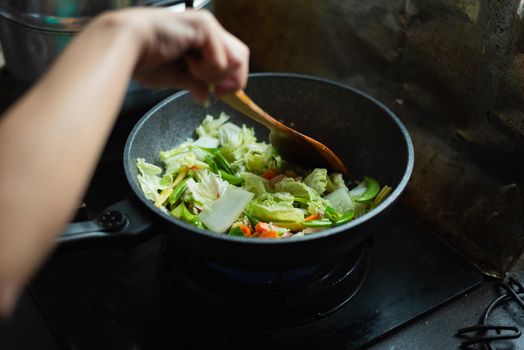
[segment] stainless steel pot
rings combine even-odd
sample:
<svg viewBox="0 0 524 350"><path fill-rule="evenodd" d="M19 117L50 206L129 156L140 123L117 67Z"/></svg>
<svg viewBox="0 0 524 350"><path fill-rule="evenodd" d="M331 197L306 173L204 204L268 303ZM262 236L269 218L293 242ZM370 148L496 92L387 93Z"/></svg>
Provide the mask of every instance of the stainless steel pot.
<svg viewBox="0 0 524 350"><path fill-rule="evenodd" d="M156 6L167 7L174 11L184 11L186 7L200 8L209 6L210 0L105 0L43 0L39 1L27 0L0 0L0 40L5 58L7 68L16 80L22 83L31 84L40 76L67 45L75 34L80 31L90 19L103 11L133 6ZM132 82L129 88L131 94L143 88Z"/></svg>

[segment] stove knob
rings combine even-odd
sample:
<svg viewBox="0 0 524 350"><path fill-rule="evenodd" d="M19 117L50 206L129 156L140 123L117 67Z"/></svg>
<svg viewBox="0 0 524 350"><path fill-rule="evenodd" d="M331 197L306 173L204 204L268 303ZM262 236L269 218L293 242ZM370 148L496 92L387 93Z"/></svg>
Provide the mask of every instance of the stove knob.
<svg viewBox="0 0 524 350"><path fill-rule="evenodd" d="M97 223L101 226L102 229L109 232L113 232L118 231L124 228L128 224L128 220L126 216L122 212L116 211L106 211L97 219Z"/></svg>

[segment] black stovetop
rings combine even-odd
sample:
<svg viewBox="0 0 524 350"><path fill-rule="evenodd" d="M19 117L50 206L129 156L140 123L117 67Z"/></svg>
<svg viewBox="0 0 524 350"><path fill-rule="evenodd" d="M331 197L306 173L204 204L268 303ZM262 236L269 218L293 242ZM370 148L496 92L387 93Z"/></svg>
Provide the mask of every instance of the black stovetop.
<svg viewBox="0 0 524 350"><path fill-rule="evenodd" d="M162 278L164 249L163 233L154 228L131 239L93 239L60 245L32 281L25 299L36 306L32 310L41 316L55 342L63 349L156 349L167 343L178 348L283 348L354 349L370 343L465 293L481 283L482 275L471 264L460 257L446 245L422 227L402 208L396 207L371 243L367 276L357 295L334 311L294 325L283 326L269 322L231 322L227 307L210 307L203 302L200 306L186 303ZM113 203L130 198L131 194L123 172L122 159L123 147L128 133L145 108L121 116L115 126L85 197L91 215L98 214ZM5 343L8 350L10 333L6 332ZM31 329L19 329L21 333L31 335ZM0 344L4 341L0 326ZM253 303L258 302L254 294Z"/></svg>
<svg viewBox="0 0 524 350"><path fill-rule="evenodd" d="M339 309L319 319L301 325L275 329L272 325L228 324L221 321L221 314L206 314L206 310L193 309L181 303L162 283L160 264L162 253L162 235L155 236L140 243L119 242L113 241L107 244L102 241L86 246L61 247L53 256L31 285L31 295L55 332L56 339L67 349L156 349L165 343L182 348L201 348L211 346L215 348L283 348L354 349L377 339L389 332L463 294L481 282L481 274L436 238L426 232L401 210L396 210L384 231L376 234L371 251L371 264L369 274L362 288L355 297Z"/></svg>

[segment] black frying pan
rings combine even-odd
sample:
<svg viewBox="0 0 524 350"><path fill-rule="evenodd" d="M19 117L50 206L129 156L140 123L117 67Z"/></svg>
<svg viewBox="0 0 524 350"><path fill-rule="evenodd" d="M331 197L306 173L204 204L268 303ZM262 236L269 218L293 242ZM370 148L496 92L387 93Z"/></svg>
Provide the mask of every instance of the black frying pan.
<svg viewBox="0 0 524 350"><path fill-rule="evenodd" d="M232 123L252 125L258 137L267 140L267 130L218 101L206 109L196 104L188 92L180 92L168 98L156 106L139 121L130 134L125 147L124 160L125 173L134 192L163 225L168 244L181 248L203 258L242 267L259 269L278 268L288 268L321 261L335 257L357 246L373 233L380 233L380 225L376 225L405 188L412 171L414 160L413 146L407 130L395 115L378 101L352 88L325 80L301 75L267 73L251 75L246 90L253 100L274 117L329 146L348 165L351 180L361 179L364 174L377 178L381 184L387 184L395 189L390 196L374 210L347 224L303 237L274 240L236 237L200 230L160 211L143 195L137 180L136 158L142 158L159 165L159 152L173 148L195 134L194 130L208 113L217 116L222 110L230 114Z"/></svg>

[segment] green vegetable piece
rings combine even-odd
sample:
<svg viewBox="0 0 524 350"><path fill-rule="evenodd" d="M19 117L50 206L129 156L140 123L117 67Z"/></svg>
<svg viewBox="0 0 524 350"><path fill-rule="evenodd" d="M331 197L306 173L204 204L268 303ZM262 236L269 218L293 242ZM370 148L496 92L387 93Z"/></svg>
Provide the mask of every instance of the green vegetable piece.
<svg viewBox="0 0 524 350"><path fill-rule="evenodd" d="M168 157L167 155L161 155L161 158L166 158L163 161L165 169L165 174L173 177L174 175L178 173L184 168L192 168L193 166L202 167L200 168L208 167L208 165L200 160L196 153L201 151L194 147L184 146L185 147L180 146L182 147L181 153L177 153L172 156ZM201 156L202 160L205 155L201 152Z"/></svg>
<svg viewBox="0 0 524 350"><path fill-rule="evenodd" d="M330 193L340 188L344 188L348 189L343 178L342 174L338 173L333 173L328 178L326 189L327 192Z"/></svg>
<svg viewBox="0 0 524 350"><path fill-rule="evenodd" d="M316 168L304 179L304 183L309 187L313 189L321 196L326 190L328 182L328 178L327 169L321 168Z"/></svg>
<svg viewBox="0 0 524 350"><path fill-rule="evenodd" d="M183 204L181 205L183 205L180 219L189 223L196 225L198 221L198 217L190 212L188 208Z"/></svg>
<svg viewBox="0 0 524 350"><path fill-rule="evenodd" d="M195 226L200 229L205 230L209 229L199 220L198 220L194 223L194 227Z"/></svg>
<svg viewBox="0 0 524 350"><path fill-rule="evenodd" d="M261 173L267 166L266 161L264 155L258 153L252 152L248 153L247 153L245 158L246 160L246 166L248 170L253 172L256 173Z"/></svg>
<svg viewBox="0 0 524 350"><path fill-rule="evenodd" d="M310 214L314 214L320 211L324 211L325 207L329 205L328 201L324 200L315 190L309 187L304 183L291 178L285 178L275 184L275 190L278 192L286 192L292 194L296 198L300 198L307 199L307 203L305 203ZM300 200L295 200L300 203Z"/></svg>
<svg viewBox="0 0 524 350"><path fill-rule="evenodd" d="M223 170L219 170L222 179L227 181L231 184L236 186L240 186L244 181L244 179L240 177L233 175L232 175L228 173Z"/></svg>
<svg viewBox="0 0 524 350"><path fill-rule="evenodd" d="M251 215L247 213L245 213L245 216L248 220L252 227L254 227L261 221Z"/></svg>
<svg viewBox="0 0 524 350"><path fill-rule="evenodd" d="M296 180L291 178L285 178L275 184L275 190L279 192L287 192L293 195L293 196L303 198L309 200L309 201L319 197L318 193L317 193L311 188L302 182Z"/></svg>
<svg viewBox="0 0 524 350"><path fill-rule="evenodd" d="M239 226L236 226L229 231L229 235L236 236L241 236L243 237L244 235L242 231Z"/></svg>
<svg viewBox="0 0 524 350"><path fill-rule="evenodd" d="M349 211L341 216L338 220L334 222L334 226L336 226L344 224L352 220L355 216L355 212L353 211Z"/></svg>
<svg viewBox="0 0 524 350"><path fill-rule="evenodd" d="M370 177L364 176L364 180L366 181L367 187L366 191L361 195L354 200L357 202L366 202L371 200L376 197L380 190L380 185L377 180L374 179Z"/></svg>
<svg viewBox="0 0 524 350"><path fill-rule="evenodd" d="M212 153L214 153L214 160L219 168L224 170L226 172L233 175L234 174L229 163L222 155L218 150L216 150Z"/></svg>
<svg viewBox="0 0 524 350"><path fill-rule="evenodd" d="M218 118L214 118L214 117L210 115L206 115L206 116L201 125L196 128L196 134L200 137L206 136L215 138L219 136L219 129L228 121L229 117L225 113L221 113Z"/></svg>
<svg viewBox="0 0 524 350"><path fill-rule="evenodd" d="M173 178L171 175L165 174L162 177L162 178L159 183L161 187L162 186L166 187L171 187L171 186L173 182Z"/></svg>
<svg viewBox="0 0 524 350"><path fill-rule="evenodd" d="M228 182L220 178L220 176L211 172L206 170L195 172L194 178L190 178L187 182L188 192L192 197L197 207L203 209L208 207L221 197L230 185Z"/></svg>
<svg viewBox="0 0 524 350"><path fill-rule="evenodd" d="M180 219L182 208L183 203L181 203L181 204L170 211L170 214L175 217Z"/></svg>
<svg viewBox="0 0 524 350"><path fill-rule="evenodd" d="M269 222L285 221L286 222L302 222L304 217L304 210L297 208L293 206L294 197L290 194L285 192L280 193L266 193L259 196L249 204L248 208L246 211L252 216L262 221Z"/></svg>
<svg viewBox="0 0 524 350"><path fill-rule="evenodd" d="M381 203L382 203L385 198L392 192L392 188L386 185L382 187L382 188L371 204L371 209L375 208L376 207Z"/></svg>
<svg viewBox="0 0 524 350"><path fill-rule="evenodd" d="M331 208L335 209L337 211L342 213L355 208L356 203L353 202L350 196L349 192L346 187L341 187L332 192L323 198L329 202ZM363 204L359 204L359 206L363 206Z"/></svg>
<svg viewBox="0 0 524 350"><path fill-rule="evenodd" d="M141 158L137 158L137 167L140 173L137 177L144 195L150 200L154 202L158 199L159 195L159 191L167 187L161 185L161 177L158 175L161 174L162 170L161 168L155 165L145 162L145 159Z"/></svg>
<svg viewBox="0 0 524 350"><path fill-rule="evenodd" d="M205 151L210 155L211 155L214 162L217 166L218 169L221 169L232 175L234 174L229 163L217 148L208 148L198 147L202 150Z"/></svg>
<svg viewBox="0 0 524 350"><path fill-rule="evenodd" d="M186 184L189 179L190 178L187 178L183 180L177 185L176 185L168 200L171 205L175 205L181 197L184 192L187 188L187 184Z"/></svg>
<svg viewBox="0 0 524 350"><path fill-rule="evenodd" d="M303 226L308 227L317 228L328 227L332 227L334 223L329 220L321 219L323 220L315 220L307 221L303 222Z"/></svg>
<svg viewBox="0 0 524 350"><path fill-rule="evenodd" d="M201 227L201 223L198 217L189 211L189 210L183 202L182 202L174 209L171 212L172 215L183 221L191 224L198 227Z"/></svg>
<svg viewBox="0 0 524 350"><path fill-rule="evenodd" d="M325 215L330 221L335 222L341 218L341 214L336 211L331 207L326 207L324 213Z"/></svg>
<svg viewBox="0 0 524 350"><path fill-rule="evenodd" d="M216 163L213 159L212 156L209 155L204 158L204 162L208 164L210 166L210 170L215 173L217 173L219 169Z"/></svg>
<svg viewBox="0 0 524 350"><path fill-rule="evenodd" d="M309 200L304 198L298 197L294 197L294 201L302 204L308 204L309 202Z"/></svg>
<svg viewBox="0 0 524 350"><path fill-rule="evenodd" d="M227 122L219 130L219 143L221 146L220 152L228 161L232 161L236 160L235 154L243 145L242 128L232 123Z"/></svg>
<svg viewBox="0 0 524 350"><path fill-rule="evenodd" d="M235 175L240 177L244 180L242 185L244 189L248 191L253 193L258 196L263 194L267 192L266 187L270 186L269 185L269 181L263 178L252 173L246 172L242 172Z"/></svg>

